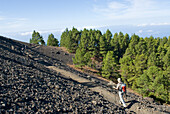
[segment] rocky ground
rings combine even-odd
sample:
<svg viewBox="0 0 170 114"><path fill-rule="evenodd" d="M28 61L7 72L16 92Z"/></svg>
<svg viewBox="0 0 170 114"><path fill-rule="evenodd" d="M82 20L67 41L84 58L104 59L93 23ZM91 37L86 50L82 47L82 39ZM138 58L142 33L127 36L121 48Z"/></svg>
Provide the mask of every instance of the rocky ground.
<svg viewBox="0 0 170 114"><path fill-rule="evenodd" d="M145 99L130 92L127 93L127 102L128 106L125 110L117 101L118 101L117 91L110 88L107 84L108 82L93 76L88 75L75 70L65 64L72 64L72 54L69 54L62 49L53 47L42 46L15 41L10 39L6 38L0 36L0 112L3 113L33 113L37 112L42 113L92 113L159 113L170 113L170 107L165 105L158 104L149 98Z"/></svg>

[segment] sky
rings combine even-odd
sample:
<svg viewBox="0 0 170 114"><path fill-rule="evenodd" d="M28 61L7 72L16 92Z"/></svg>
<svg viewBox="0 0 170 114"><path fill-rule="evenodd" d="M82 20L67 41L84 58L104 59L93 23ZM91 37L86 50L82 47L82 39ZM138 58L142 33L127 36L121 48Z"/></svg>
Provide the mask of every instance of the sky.
<svg viewBox="0 0 170 114"><path fill-rule="evenodd" d="M33 30L40 32L46 41L50 33L53 33L56 38L59 39L62 32L67 28L71 29L73 26L79 30L81 30L84 28L91 29L97 29L103 32L108 29L113 33L122 31L131 34L135 33L140 35L139 36L145 37L151 35L157 37L170 36L170 0L0 0L0 35L22 41L28 42L31 37Z"/></svg>

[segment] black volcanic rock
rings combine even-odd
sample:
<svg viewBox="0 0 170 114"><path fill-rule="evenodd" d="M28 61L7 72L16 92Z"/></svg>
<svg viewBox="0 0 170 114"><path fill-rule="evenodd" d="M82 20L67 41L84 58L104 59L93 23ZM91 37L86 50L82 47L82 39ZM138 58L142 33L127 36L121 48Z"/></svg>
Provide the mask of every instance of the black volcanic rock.
<svg viewBox="0 0 170 114"><path fill-rule="evenodd" d="M87 113L96 113L101 110L101 106L93 103L92 101L97 100L104 100L100 95L93 92L88 89L88 88L81 85L74 81L63 78L60 73L52 72L44 66L48 64L53 64L53 62L58 63L58 66L62 64L57 60L52 60L48 57L44 55L33 50L27 46L27 49L20 50L24 45L18 42L8 39L1 37L0 40L1 41L0 46L0 86L0 109L1 113L33 113L37 112L44 113L70 112L72 113L76 112ZM112 107L118 107L112 103L107 102L107 108L103 108L103 112L107 112ZM34 57L39 58L41 59L34 59ZM57 54L61 54L58 51ZM96 98L93 96L99 96ZM67 55L69 54L64 54Z"/></svg>

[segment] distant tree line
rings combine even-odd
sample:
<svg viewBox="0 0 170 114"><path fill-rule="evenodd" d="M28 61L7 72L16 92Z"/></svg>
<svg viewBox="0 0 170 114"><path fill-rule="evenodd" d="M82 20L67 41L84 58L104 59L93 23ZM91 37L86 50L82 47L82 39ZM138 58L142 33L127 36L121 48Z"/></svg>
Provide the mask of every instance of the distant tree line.
<svg viewBox="0 0 170 114"><path fill-rule="evenodd" d="M166 102L170 102L170 38L165 37L161 38L155 38L152 36L144 38L137 36L139 35L133 34L131 37L127 34L124 35L122 32L116 33L114 35L108 30L103 34L98 30L94 30L90 29L90 30L85 29L80 31L73 27L71 31L67 29L62 33L60 43L60 47L66 47L70 53L75 53L75 57L73 59L73 63L78 67L88 66L99 70L102 76L108 79L112 77L121 77L127 85L129 87L137 91L144 96L149 96ZM102 66L98 68L99 64Z"/></svg>
<svg viewBox="0 0 170 114"><path fill-rule="evenodd" d="M34 30L32 34L32 38L30 39L30 43L36 44L45 45L45 42L43 38L40 34L41 33L37 32ZM59 45L59 43L58 39L56 39L52 33L48 36L47 45L48 46L57 46L58 48Z"/></svg>

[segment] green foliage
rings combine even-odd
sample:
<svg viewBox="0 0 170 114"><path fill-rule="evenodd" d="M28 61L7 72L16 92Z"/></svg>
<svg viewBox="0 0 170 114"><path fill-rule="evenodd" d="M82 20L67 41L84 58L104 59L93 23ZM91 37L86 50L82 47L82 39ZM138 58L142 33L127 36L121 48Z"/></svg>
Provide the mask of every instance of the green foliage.
<svg viewBox="0 0 170 114"><path fill-rule="evenodd" d="M90 29L90 30L85 29L81 31L79 31L73 27L69 32L67 28L62 34L60 44L73 52L76 50L75 58L74 56L73 60L74 64L79 67L86 66L86 65L91 67L96 65L96 66L102 63L102 67L99 70L103 77L108 78L113 77L117 77L120 73L123 80L127 85L129 87L139 92L145 96L149 96L153 97L157 99L161 99L166 102L170 102L170 92L169 88L170 82L169 83L170 77L170 37L156 38L152 36L144 38L139 37L138 35L134 34L131 37L127 34L124 35L123 32L115 33L112 38L112 33L108 30L103 34L98 30L94 30Z"/></svg>
<svg viewBox="0 0 170 114"><path fill-rule="evenodd" d="M69 52L74 53L75 53L78 47L78 44L80 40L80 33L77 29L73 27L72 30L69 31L67 27L66 30L62 33L60 42L60 46L62 47L66 47L67 48Z"/></svg>
<svg viewBox="0 0 170 114"><path fill-rule="evenodd" d="M116 61L118 64L119 59L118 61L119 57L119 50L120 46L119 42L118 33L115 33L113 37L113 39L111 39L111 47L113 50Z"/></svg>
<svg viewBox="0 0 170 114"><path fill-rule="evenodd" d="M135 50L137 50L137 54L145 54L147 50L147 48L146 43L142 37L141 39L140 37L139 42L136 46L135 44Z"/></svg>
<svg viewBox="0 0 170 114"><path fill-rule="evenodd" d="M100 39L99 43L100 47L100 53L102 57L106 57L105 56L107 53L107 44L106 40L104 36L101 36Z"/></svg>
<svg viewBox="0 0 170 114"><path fill-rule="evenodd" d="M45 45L45 43L42 36L41 37L38 31L37 33L34 29L32 36L31 40L30 38L30 43L37 44Z"/></svg>
<svg viewBox="0 0 170 114"><path fill-rule="evenodd" d="M165 100L167 103L169 98L168 94L169 95L167 84L168 84L167 81L167 77L166 77L161 69L155 66L150 67L148 70L145 71L143 75L141 75L137 82L138 87L138 91L145 96L150 96Z"/></svg>
<svg viewBox="0 0 170 114"><path fill-rule="evenodd" d="M47 45L48 46L57 46L58 47L59 46L59 42L55 37L54 39L54 35L52 33L48 36Z"/></svg>
<svg viewBox="0 0 170 114"><path fill-rule="evenodd" d="M93 65L91 63L91 56L92 56L90 52L87 52L84 56L84 63L89 66Z"/></svg>
<svg viewBox="0 0 170 114"><path fill-rule="evenodd" d="M135 70L136 74L135 72L136 76L142 75L140 74L143 74L143 72L146 68L147 70L147 63L146 65L147 61L147 57L143 54L139 55L137 55L134 61L132 62L134 62Z"/></svg>
<svg viewBox="0 0 170 114"><path fill-rule="evenodd" d="M159 38L155 39L152 36L144 39L139 37L135 35L134 34L131 38L128 48L127 48L125 53L121 59L120 58L121 69L121 73L122 77L128 85L130 87L135 90L137 90L142 94L145 96L149 96L164 100L164 101L169 102L168 99L169 99L168 95L169 95L167 81L170 76L166 75L168 74L166 69L169 67L169 58L170 58L168 50L169 44L168 46L166 42L167 42L166 38L162 39Z"/></svg>
<svg viewBox="0 0 170 114"><path fill-rule="evenodd" d="M94 38L93 34L91 34L90 37L88 44L88 51L91 52L89 53L93 55L93 51L95 51L95 47L96 49L95 44L95 36Z"/></svg>
<svg viewBox="0 0 170 114"><path fill-rule="evenodd" d="M120 59L121 68L120 69L122 70L121 74L122 78L125 82L127 85L127 86L130 85L128 81L126 81L130 78L131 78L133 72L132 71L132 66L133 66L132 62L132 58L130 56L126 56Z"/></svg>
<svg viewBox="0 0 170 114"><path fill-rule="evenodd" d="M105 37L106 42L106 46L108 51L111 50L111 45L110 41L111 43L112 34L108 28L106 32L103 36Z"/></svg>
<svg viewBox="0 0 170 114"><path fill-rule="evenodd" d="M66 30L62 33L60 43L61 48L62 47L66 47L65 40L66 42L66 37L67 37L69 30L68 32L68 28L66 28Z"/></svg>
<svg viewBox="0 0 170 114"><path fill-rule="evenodd" d="M81 33L80 44L80 48L83 48L85 52L88 51L88 48L89 38L90 40L89 36L88 32L90 32L86 29L84 29Z"/></svg>
<svg viewBox="0 0 170 114"><path fill-rule="evenodd" d="M146 53L148 57L152 52L156 52L155 40L152 35L151 37L150 35L150 38L145 38L145 39L147 46L147 53Z"/></svg>
<svg viewBox="0 0 170 114"><path fill-rule="evenodd" d="M73 27L71 33L69 34L69 38L68 42L69 48L68 46L69 51L74 53L77 49L78 47L78 43L80 39L80 33L77 29Z"/></svg>
<svg viewBox="0 0 170 114"><path fill-rule="evenodd" d="M148 64L147 62L148 66L148 67L153 66L157 66L158 64L158 60L157 56L155 52L152 52L148 58Z"/></svg>
<svg viewBox="0 0 170 114"><path fill-rule="evenodd" d="M163 57L164 67L164 69L167 69L170 65L170 47L168 47L166 55Z"/></svg>
<svg viewBox="0 0 170 114"><path fill-rule="evenodd" d="M79 47L76 51L75 57L73 58L73 62L77 67L81 67L85 65L84 59L84 55Z"/></svg>
<svg viewBox="0 0 170 114"><path fill-rule="evenodd" d="M168 66L166 70L164 72L164 78L163 76L164 80L164 85L166 86L164 86L166 91L163 92L163 93L166 97L161 99L165 100L168 104L168 101L170 104L170 66Z"/></svg>
<svg viewBox="0 0 170 114"><path fill-rule="evenodd" d="M110 79L108 78L114 74L112 73L117 73L118 71L117 72L118 68L118 67L115 61L115 58L113 56L113 51L108 51L107 55L106 56L103 61L102 74L102 76L108 79Z"/></svg>

